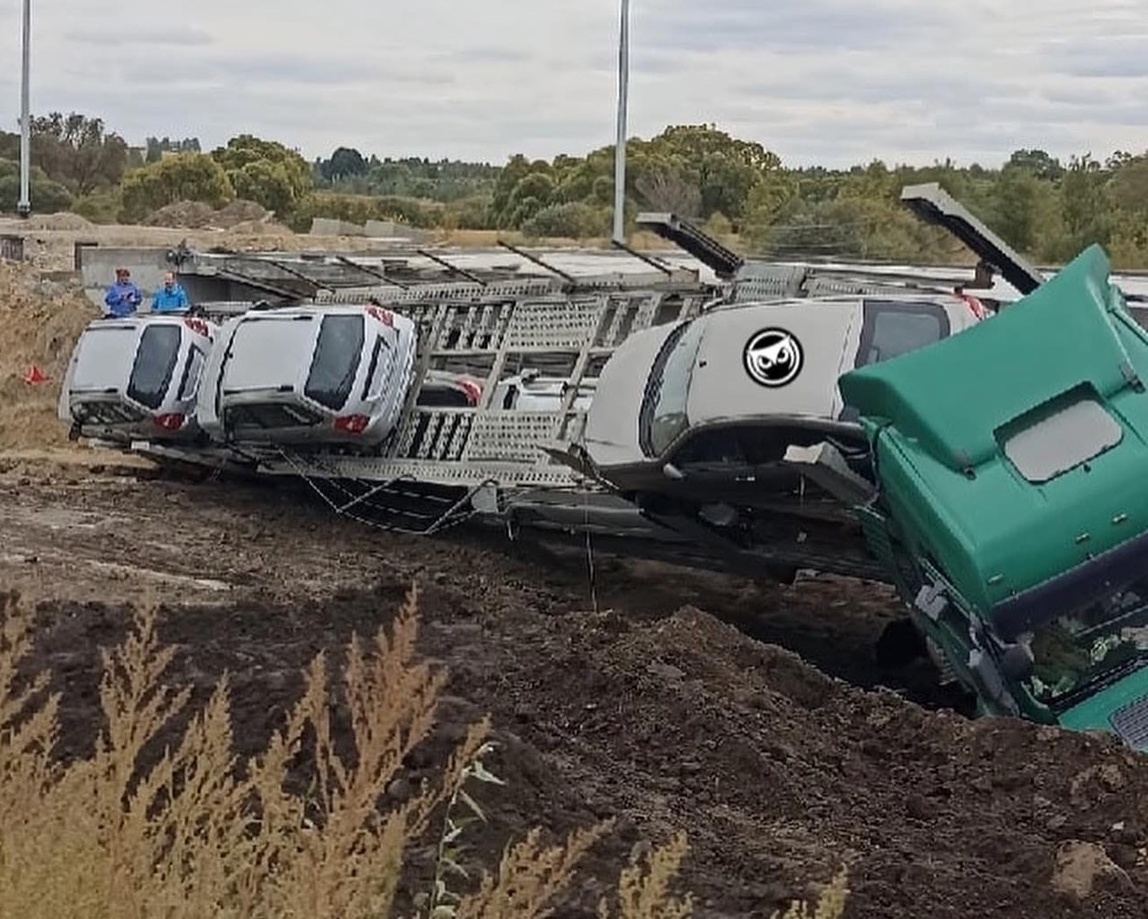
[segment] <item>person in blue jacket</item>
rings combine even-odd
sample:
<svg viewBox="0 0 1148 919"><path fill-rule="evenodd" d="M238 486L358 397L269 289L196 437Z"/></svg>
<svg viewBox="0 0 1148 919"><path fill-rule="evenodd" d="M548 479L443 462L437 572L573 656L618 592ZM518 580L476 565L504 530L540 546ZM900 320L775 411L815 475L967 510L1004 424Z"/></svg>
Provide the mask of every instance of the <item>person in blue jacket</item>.
<svg viewBox="0 0 1148 919"><path fill-rule="evenodd" d="M173 272L167 272L164 277L163 286L154 293L151 310L159 312L182 311L189 309L190 305L189 299L184 289L177 282Z"/></svg>
<svg viewBox="0 0 1148 919"><path fill-rule="evenodd" d="M108 288L104 300L108 316L119 318L134 314L142 301L142 295L137 286L131 281L130 272L126 267L120 267L115 270L116 282Z"/></svg>

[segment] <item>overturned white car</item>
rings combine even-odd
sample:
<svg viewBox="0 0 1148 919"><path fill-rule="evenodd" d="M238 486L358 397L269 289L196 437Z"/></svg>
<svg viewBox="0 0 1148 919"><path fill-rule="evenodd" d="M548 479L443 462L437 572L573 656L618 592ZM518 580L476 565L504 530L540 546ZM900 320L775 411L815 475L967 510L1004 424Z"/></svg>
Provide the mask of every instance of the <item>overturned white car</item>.
<svg viewBox="0 0 1148 919"><path fill-rule="evenodd" d="M192 441L205 439L194 415L202 374L220 327L204 319L171 315L147 314L131 317L98 319L89 324L76 343L62 386L58 406L58 417L69 425L72 438L81 436L121 442L143 439L155 441Z"/></svg>
<svg viewBox="0 0 1148 919"><path fill-rule="evenodd" d="M207 365L197 407L198 420L214 441L232 444L311 446L346 444L368 449L376 447L392 433L402 413L405 397L412 383L417 342L416 327L411 319L377 306L324 305L252 310L225 323Z"/></svg>

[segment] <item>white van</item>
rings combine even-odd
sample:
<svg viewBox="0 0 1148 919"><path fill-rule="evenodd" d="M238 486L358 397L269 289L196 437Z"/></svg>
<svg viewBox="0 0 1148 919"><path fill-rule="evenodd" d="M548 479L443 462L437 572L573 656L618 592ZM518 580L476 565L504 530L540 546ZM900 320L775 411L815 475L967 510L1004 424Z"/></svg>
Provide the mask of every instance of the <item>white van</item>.
<svg viewBox="0 0 1148 919"><path fill-rule="evenodd" d="M373 448L388 438L398 420L413 376L417 339L416 326L409 318L374 305L307 305L250 311L225 323L206 368L197 411L201 425L215 441L237 444L313 445L344 444Z"/></svg>
<svg viewBox="0 0 1148 919"><path fill-rule="evenodd" d="M69 424L71 437L85 436L126 443L140 438L156 441L190 441L202 439L203 433L194 415L204 367L220 327L204 319L158 314L149 314L92 321L77 342L65 375L58 404L58 418Z"/></svg>

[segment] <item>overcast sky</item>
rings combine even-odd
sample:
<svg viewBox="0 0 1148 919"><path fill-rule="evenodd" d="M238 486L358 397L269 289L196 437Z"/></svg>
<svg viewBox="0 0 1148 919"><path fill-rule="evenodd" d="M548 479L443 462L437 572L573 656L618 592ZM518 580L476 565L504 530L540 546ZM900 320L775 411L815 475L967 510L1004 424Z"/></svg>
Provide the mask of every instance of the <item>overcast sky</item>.
<svg viewBox="0 0 1148 919"><path fill-rule="evenodd" d="M158 3L153 0L33 0L32 108L98 114L134 144L148 135L195 136L212 146L243 130L283 141L313 159L343 144L383 156L421 155L502 162L513 152L548 158L560 152L581 153L613 141L615 119L618 0L321 0L196 0L192 3ZM1018 147L1039 147L1059 155L1148 149L1148 0L632 0L630 136L652 136L669 123L711 123L777 152L786 164L835 166L870 161L928 163L937 158L996 165ZM0 125L18 129L21 0L0 0Z"/></svg>

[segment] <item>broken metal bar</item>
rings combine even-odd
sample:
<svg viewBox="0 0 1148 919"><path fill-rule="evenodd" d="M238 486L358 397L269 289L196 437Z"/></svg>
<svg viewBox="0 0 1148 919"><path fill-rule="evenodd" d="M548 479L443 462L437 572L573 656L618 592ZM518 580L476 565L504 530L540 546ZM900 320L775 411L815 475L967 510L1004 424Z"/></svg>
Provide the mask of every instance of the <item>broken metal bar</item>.
<svg viewBox="0 0 1148 919"><path fill-rule="evenodd" d="M498 245L552 272L571 284L575 285L579 282L576 277L549 264L542 259L512 245L500 239Z"/></svg>
<svg viewBox="0 0 1148 919"><path fill-rule="evenodd" d="M422 249L415 249L417 253L445 267L451 271L461 275L469 280L480 285L485 288L488 283L480 277L464 269L457 267L444 259Z"/></svg>
<svg viewBox="0 0 1148 919"><path fill-rule="evenodd" d="M266 263L311 285L316 289L321 289L331 291L335 290L331 286L314 278L300 270L289 266L277 259L269 258L263 258L247 255L237 254L231 257L251 263Z"/></svg>
<svg viewBox="0 0 1148 919"><path fill-rule="evenodd" d="M1045 279L1040 271L945 191L938 182L904 186L900 197L901 203L925 223L943 228L966 246L984 262L999 272L1001 276L1023 295L1031 293L1043 284Z"/></svg>
<svg viewBox="0 0 1148 919"><path fill-rule="evenodd" d="M623 241L615 239L611 241L615 247L624 251L636 258L650 265L668 276L672 276L673 272L672 268L664 264L658 259L636 250Z"/></svg>
<svg viewBox="0 0 1148 919"><path fill-rule="evenodd" d="M410 285L398 281L386 275L385 271L375 269L357 262L346 256L336 254L334 258L340 263L383 281L404 290L408 289Z"/></svg>
<svg viewBox="0 0 1148 919"><path fill-rule="evenodd" d="M252 288L266 292L290 301L298 301L304 299L299 293L267 282L241 272L226 268L217 268L214 275Z"/></svg>
<svg viewBox="0 0 1148 919"><path fill-rule="evenodd" d="M637 215L636 224L640 227L649 229L663 239L674 244L713 270L718 277L724 280L730 280L745 263L745 259L696 226L672 213L652 213L644 212Z"/></svg>

